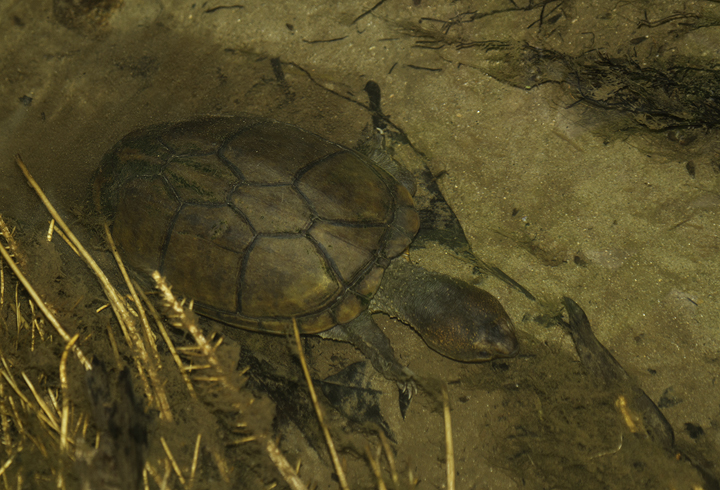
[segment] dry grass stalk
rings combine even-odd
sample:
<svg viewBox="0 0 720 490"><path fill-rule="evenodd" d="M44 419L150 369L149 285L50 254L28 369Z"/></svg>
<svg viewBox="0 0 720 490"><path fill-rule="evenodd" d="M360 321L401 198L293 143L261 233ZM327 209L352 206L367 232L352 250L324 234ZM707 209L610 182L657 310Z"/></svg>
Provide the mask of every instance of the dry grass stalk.
<svg viewBox="0 0 720 490"><path fill-rule="evenodd" d="M454 452L452 434L452 428L448 393L446 385L442 385L442 395L444 419L444 423L446 444L446 459L447 465L446 469L447 477L447 490L455 490L455 475Z"/></svg>
<svg viewBox="0 0 720 490"><path fill-rule="evenodd" d="M18 252L18 247L13 235L14 235L14 230L11 231L6 223L0 215L0 234L4 237L8 252L10 256L15 258L17 262L24 263L22 256ZM0 297L1 300L1 294Z"/></svg>
<svg viewBox="0 0 720 490"><path fill-rule="evenodd" d="M50 223L48 232L46 238L48 242L51 242L54 231L61 237L76 255L80 256L80 253L73 243L70 240L63 232L62 230L55 227L55 221L53 218Z"/></svg>
<svg viewBox="0 0 720 490"><path fill-rule="evenodd" d="M161 435L160 439L162 446L173 469L183 487L187 486L186 485L186 481L179 466L174 457L164 438Z"/></svg>
<svg viewBox="0 0 720 490"><path fill-rule="evenodd" d="M39 295L19 269L17 265L10 256L4 246L0 246L0 254L5 261L10 267L13 273L18 279L36 304L40 309L45 317L52 325L65 342L69 342L71 338L41 299ZM73 351L76 355L78 359L87 370L91 369L91 365L78 346L74 346Z"/></svg>
<svg viewBox="0 0 720 490"><path fill-rule="evenodd" d="M324 415L318 401L317 397L305 358L298 328L295 320L293 317L293 331L300 361L308 388L310 393L312 402L326 442L338 479L341 489L345 490L349 489L345 474L334 446L334 442L324 421Z"/></svg>
<svg viewBox="0 0 720 490"><path fill-rule="evenodd" d="M237 393L239 384L225 369L216 354L219 342L214 345L210 343L198 326L195 315L184 307L174 296L168 284L156 270L152 276L168 308L168 315L175 326L182 329L191 335L213 373L209 376L204 376L203 379L217 384L223 389L233 393ZM249 428L253 433L253 437L258 440L288 485L294 490L306 490L306 486L302 481L269 435ZM235 407L240 411L243 407Z"/></svg>
<svg viewBox="0 0 720 490"><path fill-rule="evenodd" d="M140 315L141 323L143 327L144 338L143 347L145 343L149 348L142 349L151 354L153 362L149 363L157 369L160 369L160 361L156 346L156 339L151 331L149 322L141 303L134 284L130 279L126 269L114 243L110 230L106 222L104 225L105 238L109 246L114 257L135 305L137 313Z"/></svg>
<svg viewBox="0 0 720 490"><path fill-rule="evenodd" d="M0 259L0 309L4 304L4 298L5 284L4 267L2 267L2 262ZM0 246L2 246L1 243ZM1 220L1 215L0 218Z"/></svg>
<svg viewBox="0 0 720 490"><path fill-rule="evenodd" d="M68 430L70 402L67 375L67 361L68 353L79 338L79 334L76 334L67 344L63 352L60 363L60 378L62 394L61 432L60 447L61 451L65 452L68 448Z"/></svg>
<svg viewBox="0 0 720 490"><path fill-rule="evenodd" d="M162 418L166 420L172 420L172 414L169 408L169 403L162 384L157 373L159 368L158 364L149 361L147 347L135 327L136 323L121 297L97 263L87 251L57 212L24 164L20 156L16 154L16 163L25 176L27 180L66 237L93 272L99 281L124 331L128 345L135 351L136 366L148 398L151 402L156 404ZM45 308L43 312L59 332L65 341L69 343L70 337L59 325L53 322ZM87 371L92 368L89 363L76 346L78 355ZM34 300L42 309L43 305L39 298L34 296ZM149 384L144 374L146 370L150 379ZM20 271L12 269L20 279ZM154 343L148 342L151 348L155 348ZM22 283L27 289L29 284ZM124 272L121 261L119 265ZM132 285L127 286L132 289Z"/></svg>
<svg viewBox="0 0 720 490"><path fill-rule="evenodd" d="M169 350L175 364L182 377L188 391L193 399L197 399L196 393L189 376L187 370L179 356L178 351L169 335L160 315L141 289L133 282L138 295L141 297L143 303L147 308L153 318L158 329Z"/></svg>
<svg viewBox="0 0 720 490"><path fill-rule="evenodd" d="M52 416L49 420L42 405L35 405L23 392L19 387L12 373L12 371L7 361L3 355L0 359L3 365L1 373L3 377L23 403L23 407L32 410L36 415L38 419L46 425L53 429L57 428L57 424L53 424ZM13 398L9 397L8 399L13 409L16 420L21 420L14 406ZM32 392L34 392L34 387L29 381L24 373L22 373L23 378L27 381ZM37 401L37 394L35 393L35 398ZM22 431L22 425L18 428Z"/></svg>
<svg viewBox="0 0 720 490"><path fill-rule="evenodd" d="M382 447L387 460L390 471L391 477L393 482L394 488L398 489L400 487L400 483L398 474L396 468L394 456L388 440L383 431L381 430L378 432Z"/></svg>
<svg viewBox="0 0 720 490"><path fill-rule="evenodd" d="M3 383L0 383L0 427L2 430L2 434L0 438L0 442L7 452L9 453L13 444L10 432L10 425L11 421L10 416L10 411L6 403L6 395Z"/></svg>
<svg viewBox="0 0 720 490"><path fill-rule="evenodd" d="M26 441L30 442L42 455L45 460L52 464L58 488L64 488L65 479L62 474L61 461L56 453L50 451L56 451L59 446L58 436L62 439L62 429L58 422L59 416L57 404L51 392L51 405L44 399L24 372L20 373L26 385L32 394L32 398L26 396L12 374L13 369L3 354L1 358L2 364L1 375L21 402L16 405L14 396L4 391L4 385L0 382L0 395L2 395L4 416L2 421L3 441L6 452L9 456L0 470L7 489L9 485L6 473L15 459L16 454L24 451ZM32 434L28 430L32 427L38 426L24 416L37 418L45 432ZM18 488L22 488L22 475L18 467L16 473ZM65 436L65 448L71 444L66 431ZM70 452L62 451L61 455L70 457ZM17 437L12 439L10 435L17 430Z"/></svg>
<svg viewBox="0 0 720 490"><path fill-rule="evenodd" d="M112 239L109 229L105 224L106 239L127 286L130 291L140 317L143 328L144 336L138 331L136 318L130 315L126 304L108 281L108 288L113 290L113 294L108 296L113 310L120 313L118 319L122 318L127 334L126 341L131 349L135 351L134 359L139 373L147 371L152 387L152 393L148 393L149 399L156 402L163 420L172 421L173 417L169 402L158 372L162 368L154 336L150 330L149 322L133 284L128 275L125 267Z"/></svg>
<svg viewBox="0 0 720 490"><path fill-rule="evenodd" d="M14 460L15 454L7 459L0 469L0 475L4 476L5 472L10 466Z"/></svg>
<svg viewBox="0 0 720 490"><path fill-rule="evenodd" d="M366 445L365 448L366 456L371 467L371 469L376 478L377 482L377 490L388 490L383 479L379 459L379 452L377 455L373 455L372 451L369 445Z"/></svg>
<svg viewBox="0 0 720 490"><path fill-rule="evenodd" d="M148 487L147 474L151 477L159 489L160 488L167 488L167 481L170 475L169 467L169 463L166 458L163 464L165 465L166 471L163 479L156 470L154 466L148 461L145 465L144 477L144 481L146 488Z"/></svg>
<svg viewBox="0 0 720 490"><path fill-rule="evenodd" d="M196 439L195 449L194 449L192 462L190 472L188 488L192 488L195 479L197 467L199 453L201 440L201 435L199 432Z"/></svg>

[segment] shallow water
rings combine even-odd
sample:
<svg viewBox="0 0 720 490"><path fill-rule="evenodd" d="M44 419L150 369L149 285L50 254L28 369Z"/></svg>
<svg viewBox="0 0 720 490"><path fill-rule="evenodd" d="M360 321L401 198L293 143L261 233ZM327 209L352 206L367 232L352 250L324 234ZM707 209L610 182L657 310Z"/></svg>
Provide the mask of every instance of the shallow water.
<svg viewBox="0 0 720 490"><path fill-rule="evenodd" d="M570 58L595 50L641 73L644 67L661 72L678 65L707 69L718 63L720 5L712 2L686 2L680 14L674 2L622 3L613 10L588 2L550 2L543 8L514 8L512 2L430 4L388 1L359 20L365 6L352 2L277 2L214 10L215 4L125 1L102 12L69 11L71 2L55 1L55 10L46 2L5 2L0 8L3 59L0 109L0 213L18 227L18 237L34 254L34 278L59 270L65 279L86 273L84 267L66 257L62 243L55 245L61 258L49 264L32 244L45 235L47 217L12 162L18 152L58 209L92 240L81 218L92 175L102 155L127 131L152 123L209 114L256 113L298 125L340 143L354 147L371 121L363 88L369 79L381 85L383 110L413 145L397 143L395 156L412 170L430 167L479 259L501 268L539 298L534 302L493 277L484 278L481 285L500 299L517 326L522 347L517 358L476 365L458 364L430 351L410 329L379 316L401 360L418 373L447 381L453 408L457 488L688 488L706 485L691 466L629 432L609 395L597 391L579 364L568 334L547 319L559 313L561 297L570 296L585 309L597 336L668 418L682 450L708 461L720 461L720 339L717 273L720 259L717 133L707 117L698 128L675 132L637 112L638 103L597 108L629 84L614 72L582 85L565 64L534 62L521 43ZM441 412L422 392L414 399L404 422L396 411L394 385L379 381L384 388L386 416L396 436L397 467L420 478L418 488L439 488L444 484L445 454ZM303 476L324 488L336 488L323 447L313 454L301 431L282 423L281 449L292 455L305 454ZM308 338L313 374L321 379L360 358L352 347ZM471 269L437 246L410 255L422 265L475 281ZM228 339L292 371L294 363L273 357L283 339L231 331ZM358 447L345 453L359 489L374 485ZM98 295L91 280L65 281L63 295ZM189 462L197 433L177 433L174 448ZM347 432L338 416L334 429L351 448L364 436L376 446L373 434ZM157 438L167 427L151 432L149 459L164 457ZM281 479L258 463L263 483ZM48 298L55 298L53 277L44 282ZM285 78L272 69L278 57Z"/></svg>

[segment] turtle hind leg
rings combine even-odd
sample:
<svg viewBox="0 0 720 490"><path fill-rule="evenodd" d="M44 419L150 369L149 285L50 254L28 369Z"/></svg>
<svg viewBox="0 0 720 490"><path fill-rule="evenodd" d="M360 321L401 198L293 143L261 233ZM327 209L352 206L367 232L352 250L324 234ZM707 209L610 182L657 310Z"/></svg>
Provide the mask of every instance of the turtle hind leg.
<svg viewBox="0 0 720 490"><path fill-rule="evenodd" d="M338 325L318 335L324 338L351 343L369 359L375 369L386 378L397 383L401 390L414 392L416 376L410 369L404 366L397 360L389 340L375 322L369 312L365 311L349 323Z"/></svg>

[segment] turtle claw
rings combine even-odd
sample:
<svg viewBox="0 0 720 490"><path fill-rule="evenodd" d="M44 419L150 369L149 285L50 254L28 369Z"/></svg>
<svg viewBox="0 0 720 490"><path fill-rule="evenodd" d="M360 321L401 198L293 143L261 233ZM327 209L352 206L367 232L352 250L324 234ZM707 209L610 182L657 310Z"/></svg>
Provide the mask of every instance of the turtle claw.
<svg viewBox="0 0 720 490"><path fill-rule="evenodd" d="M402 371L404 379L396 381L399 392L399 407L402 418L405 419L406 414L413 396L417 394L418 390L418 385L416 381L417 377L409 368L403 366Z"/></svg>
<svg viewBox="0 0 720 490"><path fill-rule="evenodd" d="M406 382L398 382L399 395L398 400L400 412L403 419L404 420L411 401L413 395L417 393L417 387L414 381L412 380Z"/></svg>
<svg viewBox="0 0 720 490"><path fill-rule="evenodd" d="M418 391L416 381L411 379L412 380L402 382L398 381L397 385L402 395L406 395L410 400Z"/></svg>

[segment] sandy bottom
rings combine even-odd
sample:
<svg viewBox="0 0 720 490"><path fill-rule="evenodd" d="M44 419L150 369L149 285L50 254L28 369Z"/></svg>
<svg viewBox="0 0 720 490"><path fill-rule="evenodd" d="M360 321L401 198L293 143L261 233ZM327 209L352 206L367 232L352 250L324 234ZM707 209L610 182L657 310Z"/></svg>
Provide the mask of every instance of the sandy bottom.
<svg viewBox="0 0 720 490"><path fill-rule="evenodd" d="M457 489L570 488L713 488L720 459L720 340L717 272L720 267L718 157L711 98L704 100L709 112L694 120L689 101L672 106L679 130L625 96L626 105L604 107L632 89L628 72L603 70L597 79L583 78L564 61L594 50L628 63L638 85L652 79L660 99L683 91L658 75L677 65L706 70L718 60L717 3L689 2L679 14L673 2L625 3L611 10L586 2L548 2L544 9L498 4L385 2L365 17L358 2L312 2L225 6L169 1L74 2L6 2L0 6L0 73L0 213L14 234L16 261L83 353L106 364L107 376L89 380L76 356L68 354L66 388L59 371L66 343L43 318L4 262L0 292L1 430L6 462L2 476L8 488L48 488L62 477L66 488L78 488L85 475L94 475L97 488L110 488L118 474L129 475L146 461L147 488L287 488L265 444L272 441L309 487L339 488L290 338L241 331L200 319L205 336L224 340L215 353L220 365L208 368L191 335L169 326L168 337L178 349L195 393L193 397L160 332L152 326L157 353L142 361L132 340L128 344L110 309L95 311L108 302L88 268L57 235L47 243L48 215L15 166L13 156L18 153L63 216L124 295L126 290L87 210L92 176L103 154L127 132L149 124L211 114L255 113L289 122L351 147L366 136L372 122L363 88L370 79L380 85L396 158L417 174L429 168L478 258L503 270L534 294L536 302L494 277L479 275L440 245L410 252L413 261L479 284L499 298L516 324L522 349L517 357L480 364L460 364L434 353L409 327L377 314L401 361L419 374L439 379L449 387ZM677 449L708 471L706 476L686 460L631 431L608 391L601 390L580 364L568 335L555 321L563 296L573 297L585 310L598 338L663 412L675 430ZM422 390L412 400L404 420L399 413L397 387L367 369L367 381L384 421L399 487L444 488L447 463L442 405ZM384 479L392 487L391 467L374 423L351 421L320 391L320 400L352 488L379 488L366 453L378 459ZM315 385L364 359L351 345L307 337L302 341ZM92 384L106 387L104 410L92 405ZM69 402L66 434L72 444L63 445L63 401ZM531 58L524 43L554 56ZM120 471L109 462L127 448ZM128 450L142 446L141 427L147 430L147 451ZM124 375L131 381L136 400L129 396Z"/></svg>

